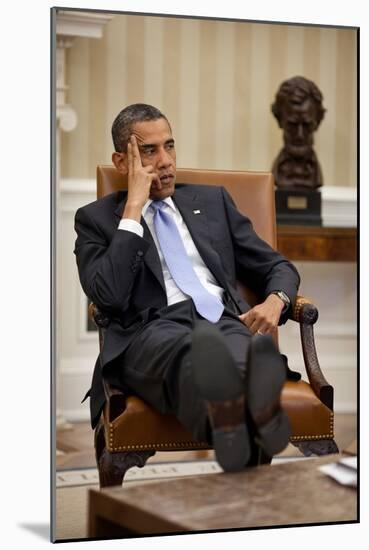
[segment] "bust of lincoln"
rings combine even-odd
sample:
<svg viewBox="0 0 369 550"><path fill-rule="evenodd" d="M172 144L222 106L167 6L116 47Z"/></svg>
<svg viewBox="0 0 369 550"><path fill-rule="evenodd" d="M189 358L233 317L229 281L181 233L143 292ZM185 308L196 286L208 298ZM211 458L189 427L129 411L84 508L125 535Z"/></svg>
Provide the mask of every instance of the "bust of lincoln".
<svg viewBox="0 0 369 550"><path fill-rule="evenodd" d="M306 190L315 190L323 185L323 180L321 168L313 148L313 135L319 126L326 111L322 106L323 96L315 83L299 75L283 82L278 91L271 109L278 122L279 127L283 129L283 136L284 146L275 160L272 169L277 188L291 190L301 189Z"/></svg>

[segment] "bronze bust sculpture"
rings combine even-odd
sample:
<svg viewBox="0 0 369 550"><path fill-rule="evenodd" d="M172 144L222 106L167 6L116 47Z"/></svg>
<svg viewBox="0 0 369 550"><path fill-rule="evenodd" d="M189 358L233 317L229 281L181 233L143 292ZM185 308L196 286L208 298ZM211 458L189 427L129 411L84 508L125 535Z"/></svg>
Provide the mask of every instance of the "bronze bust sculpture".
<svg viewBox="0 0 369 550"><path fill-rule="evenodd" d="M324 116L325 110L322 105L323 97L317 86L311 81L301 76L297 76L283 82L277 92L275 101L272 107L272 111L283 131L284 146L275 160L272 169L276 184L278 189L293 190L315 190L323 184L322 172L316 155L313 149L313 134L317 129Z"/></svg>

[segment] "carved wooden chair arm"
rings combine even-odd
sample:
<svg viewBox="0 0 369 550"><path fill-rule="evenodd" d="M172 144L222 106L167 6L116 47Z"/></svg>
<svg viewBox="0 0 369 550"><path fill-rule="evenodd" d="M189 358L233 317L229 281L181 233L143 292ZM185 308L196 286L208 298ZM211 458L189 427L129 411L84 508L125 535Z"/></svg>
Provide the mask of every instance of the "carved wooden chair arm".
<svg viewBox="0 0 369 550"><path fill-rule="evenodd" d="M297 296L296 299L293 310L291 311L290 318L298 323L315 324L318 318L318 311L316 307L309 299L302 296Z"/></svg>
<svg viewBox="0 0 369 550"><path fill-rule="evenodd" d="M113 386L105 379L103 379L103 383L106 400L106 412L109 422L111 422L121 414L125 410L126 406L126 397L122 390Z"/></svg>
<svg viewBox="0 0 369 550"><path fill-rule="evenodd" d="M108 315L101 311L94 303L90 303L88 310L89 310L89 316L91 320L95 323L98 328L105 328L109 325L110 321Z"/></svg>
<svg viewBox="0 0 369 550"><path fill-rule="evenodd" d="M333 410L333 387L328 383L323 374L318 361L314 337L313 326L318 318L318 310L314 304L306 298L301 296L297 296L295 304L290 316L291 319L299 323L300 327L301 340L304 360L306 370L310 384L314 392L327 407Z"/></svg>
<svg viewBox="0 0 369 550"><path fill-rule="evenodd" d="M125 396L121 389L111 385L106 379L103 379L103 383L107 406L107 412L109 421L111 421L122 413L125 408L126 404ZM92 302L89 306L89 316L98 328L100 349L101 351L104 341L105 331L110 322L109 316L102 311Z"/></svg>

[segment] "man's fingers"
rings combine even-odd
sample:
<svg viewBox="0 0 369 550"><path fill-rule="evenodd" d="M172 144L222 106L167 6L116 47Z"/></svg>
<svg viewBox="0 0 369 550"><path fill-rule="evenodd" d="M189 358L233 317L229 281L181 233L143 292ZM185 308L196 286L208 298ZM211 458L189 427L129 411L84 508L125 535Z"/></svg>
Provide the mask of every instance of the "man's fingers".
<svg viewBox="0 0 369 550"><path fill-rule="evenodd" d="M256 333L263 334L271 334L273 331L274 333L274 327L273 327L269 325L264 325L262 324L256 328Z"/></svg>
<svg viewBox="0 0 369 550"><path fill-rule="evenodd" d="M275 331L276 327L276 323L274 322L274 318L266 316L262 313L256 308L253 308L246 313L239 316L240 320L247 326L252 334L256 334L258 332L264 334L269 334Z"/></svg>
<svg viewBox="0 0 369 550"><path fill-rule="evenodd" d="M254 318L251 312L251 310L247 312L246 313L239 316L240 319L247 328L250 329L250 327L253 323L254 322Z"/></svg>
<svg viewBox="0 0 369 550"><path fill-rule="evenodd" d="M239 319L245 324L247 324L249 316L247 311L246 313L239 315Z"/></svg>
<svg viewBox="0 0 369 550"><path fill-rule="evenodd" d="M254 317L248 314L247 319L243 320L244 324L245 324L252 334L256 334L258 331L263 332L263 329L266 328L264 324L260 322L261 321ZM247 313L245 316L246 317Z"/></svg>
<svg viewBox="0 0 369 550"><path fill-rule="evenodd" d="M162 188L162 184L159 177L158 173L154 171L154 167L152 165L148 165L142 168L151 178L151 182L156 181L157 183L157 189L161 189Z"/></svg>
<svg viewBox="0 0 369 550"><path fill-rule="evenodd" d="M143 166L143 170L151 177L151 181L157 180L160 184L160 179L157 173L158 172L155 172L153 167L152 165L148 165L144 167Z"/></svg>
<svg viewBox="0 0 369 550"><path fill-rule="evenodd" d="M250 325L248 325L249 330L253 333L251 334L256 334L258 331L263 332L263 326L259 321L255 319Z"/></svg>
<svg viewBox="0 0 369 550"><path fill-rule="evenodd" d="M131 174L132 174L133 170L133 159L132 146L130 142L128 142L127 147L128 168L128 173Z"/></svg>
<svg viewBox="0 0 369 550"><path fill-rule="evenodd" d="M242 322L247 328L251 333L251 334L255 334L257 330L257 324L256 322L251 320L246 314L242 314L244 315L239 316L239 318Z"/></svg>
<svg viewBox="0 0 369 550"><path fill-rule="evenodd" d="M275 331L276 329L275 323L272 320L268 319L256 319L254 323L253 322L252 327L256 332L258 331L263 333L264 334L269 334Z"/></svg>
<svg viewBox="0 0 369 550"><path fill-rule="evenodd" d="M132 144L133 165L133 169L137 169L142 167L141 159L136 137L133 135L131 135L130 140L131 146Z"/></svg>

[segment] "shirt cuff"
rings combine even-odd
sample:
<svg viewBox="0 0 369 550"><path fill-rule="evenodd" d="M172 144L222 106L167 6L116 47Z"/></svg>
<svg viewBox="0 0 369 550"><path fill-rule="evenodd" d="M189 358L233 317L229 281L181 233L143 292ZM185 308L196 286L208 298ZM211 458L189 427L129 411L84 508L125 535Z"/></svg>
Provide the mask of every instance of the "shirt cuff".
<svg viewBox="0 0 369 550"><path fill-rule="evenodd" d="M120 230L124 230L129 231L134 233L140 237L143 237L143 233L144 233L143 227L140 223L135 220L130 219L126 218L123 218L120 222L118 228Z"/></svg>

